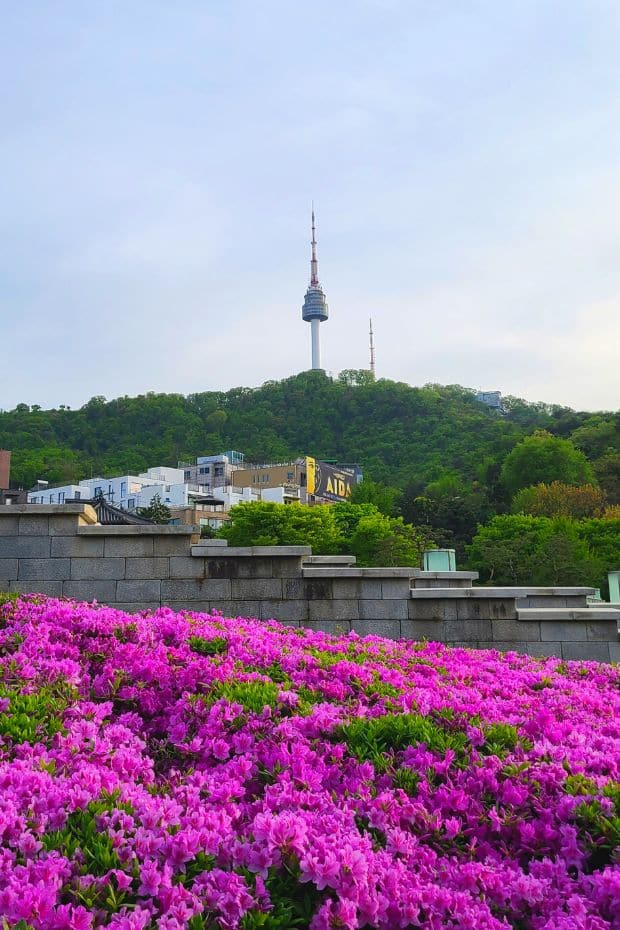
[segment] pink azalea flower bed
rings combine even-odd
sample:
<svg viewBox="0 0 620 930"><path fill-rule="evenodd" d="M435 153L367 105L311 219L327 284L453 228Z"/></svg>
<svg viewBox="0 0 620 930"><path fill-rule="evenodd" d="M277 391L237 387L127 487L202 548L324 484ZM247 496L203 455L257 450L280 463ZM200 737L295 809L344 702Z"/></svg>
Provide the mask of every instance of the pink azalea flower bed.
<svg viewBox="0 0 620 930"><path fill-rule="evenodd" d="M617 667L465 650L352 635L337 637L257 621L161 611L135 618L110 608L49 599L28 598L0 607L0 927L42 930L145 930L391 928L482 930L605 930L620 927L620 674Z"/></svg>

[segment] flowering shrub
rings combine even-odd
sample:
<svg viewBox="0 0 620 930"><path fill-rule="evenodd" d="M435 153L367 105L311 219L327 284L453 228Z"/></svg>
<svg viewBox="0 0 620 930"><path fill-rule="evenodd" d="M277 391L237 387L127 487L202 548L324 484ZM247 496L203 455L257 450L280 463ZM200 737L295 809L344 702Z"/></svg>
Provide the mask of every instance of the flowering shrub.
<svg viewBox="0 0 620 930"><path fill-rule="evenodd" d="M0 926L17 930L86 930L102 926L122 930L259 930L378 928L427 928L431 930L603 930L620 928L620 675L617 667L465 650L351 635L339 638L265 622L161 611L133 618L113 609L51 599L25 598L0 607Z"/></svg>

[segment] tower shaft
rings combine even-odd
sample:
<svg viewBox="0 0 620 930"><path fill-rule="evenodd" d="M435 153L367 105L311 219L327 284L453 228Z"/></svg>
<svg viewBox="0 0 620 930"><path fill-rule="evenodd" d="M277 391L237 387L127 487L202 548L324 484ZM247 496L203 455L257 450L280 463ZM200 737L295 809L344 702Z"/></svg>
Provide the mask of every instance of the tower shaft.
<svg viewBox="0 0 620 930"><path fill-rule="evenodd" d="M312 364L311 366L313 370L321 368L319 332L320 319L316 318L311 320L311 346L312 344L311 352Z"/></svg>

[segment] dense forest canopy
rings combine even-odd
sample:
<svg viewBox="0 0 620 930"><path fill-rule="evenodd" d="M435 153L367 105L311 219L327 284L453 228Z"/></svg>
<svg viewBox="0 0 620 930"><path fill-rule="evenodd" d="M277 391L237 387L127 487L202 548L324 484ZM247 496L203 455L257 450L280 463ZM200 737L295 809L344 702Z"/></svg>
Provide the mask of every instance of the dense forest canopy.
<svg viewBox="0 0 620 930"><path fill-rule="evenodd" d="M360 462L371 479L401 489L409 487L421 493L428 484L451 473L464 483L478 482L492 489L505 457L524 436L542 428L557 436L572 440L612 485L620 452L620 413L578 413L565 407L526 403L515 398L504 398L508 414L503 416L476 401L474 391L457 386L428 385L418 388L387 380L372 381L361 372L344 372L335 380L320 371L308 371L279 382L268 382L256 389L236 388L226 392L208 392L189 395L153 393L111 400L96 396L77 411L66 408L47 410L23 404L0 414L0 446L13 450L13 483L29 488L40 477L55 483L75 481L94 474L135 473L155 464L176 465L178 461L231 448L243 451L249 461L277 461L307 453L323 458Z"/></svg>

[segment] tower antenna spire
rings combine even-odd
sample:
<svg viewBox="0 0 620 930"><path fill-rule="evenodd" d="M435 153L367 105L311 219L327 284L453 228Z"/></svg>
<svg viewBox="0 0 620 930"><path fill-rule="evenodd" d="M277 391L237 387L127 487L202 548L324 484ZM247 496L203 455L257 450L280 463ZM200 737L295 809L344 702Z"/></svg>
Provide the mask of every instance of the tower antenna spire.
<svg viewBox="0 0 620 930"><path fill-rule="evenodd" d="M312 201L312 222L311 224L312 228L311 251L311 271L310 286L319 286L318 271L318 262L316 250L317 242L316 244L315 217L314 204Z"/></svg>
<svg viewBox="0 0 620 930"><path fill-rule="evenodd" d="M372 322L372 318L370 318L369 338L370 354L370 370L373 380L374 380L376 374L375 359L375 352L373 332Z"/></svg>

